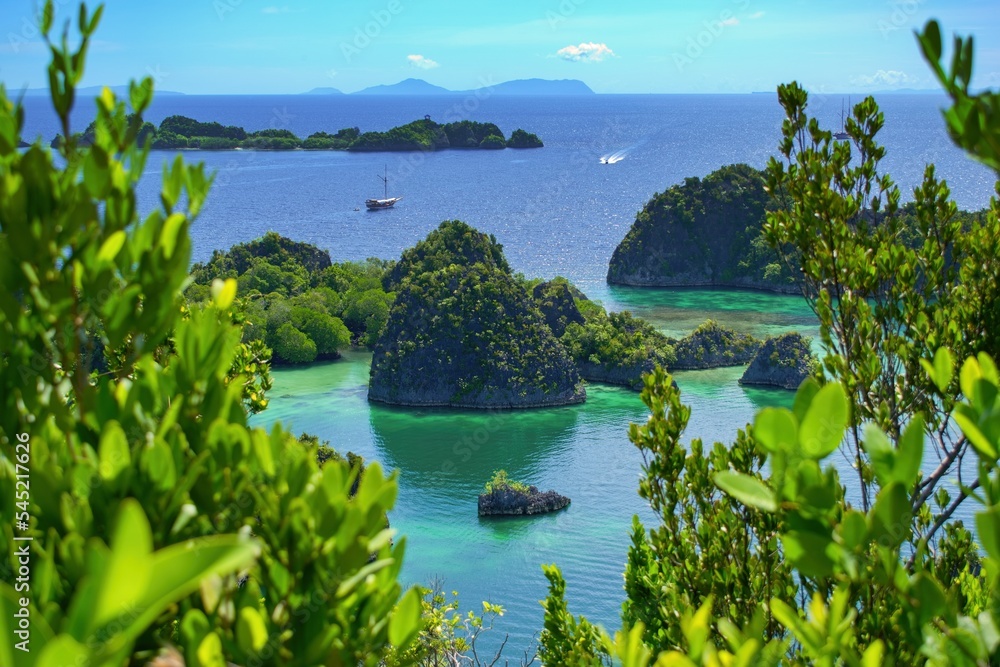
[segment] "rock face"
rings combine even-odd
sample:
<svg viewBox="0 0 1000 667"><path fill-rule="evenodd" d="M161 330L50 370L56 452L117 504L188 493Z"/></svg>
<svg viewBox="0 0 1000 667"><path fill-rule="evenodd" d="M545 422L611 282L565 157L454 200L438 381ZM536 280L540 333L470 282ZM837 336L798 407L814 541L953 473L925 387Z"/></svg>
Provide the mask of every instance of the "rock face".
<svg viewBox="0 0 1000 667"><path fill-rule="evenodd" d="M411 253L405 252L400 264L408 263L414 269L398 273L398 292L386 326L374 349L368 396L371 401L410 406L444 406L468 408L524 408L582 403L587 397L579 372L562 345L557 341L524 288L513 278L499 248L489 248L492 239L459 222L444 223ZM470 250L472 263L465 257L462 249Z"/></svg>
<svg viewBox="0 0 1000 667"><path fill-rule="evenodd" d="M701 179L690 178L653 197L638 214L629 232L613 253L606 278L610 284L677 287L710 286L742 287L792 293L798 291L776 254L760 241L759 236L770 199L765 191L763 173L746 165L729 165Z"/></svg>
<svg viewBox="0 0 1000 667"><path fill-rule="evenodd" d="M527 493L507 487L494 490L492 493L479 495L478 502L478 512L480 516L503 515L530 515L551 512L562 509L570 504L570 499L553 491L541 492L534 486L530 486Z"/></svg>
<svg viewBox="0 0 1000 667"><path fill-rule="evenodd" d="M740 333L709 320L675 345L676 362L669 368L673 370L685 370L704 369L748 364L761 347L761 341L748 334Z"/></svg>
<svg viewBox="0 0 1000 667"><path fill-rule="evenodd" d="M770 386L794 390L809 376L816 362L810 350L810 341L797 333L788 333L777 337L769 338L764 342L739 381L743 385L755 385Z"/></svg>
<svg viewBox="0 0 1000 667"><path fill-rule="evenodd" d="M565 281L548 281L536 285L533 289L532 295L538 307L555 337L559 338L564 334L568 324L573 323L584 324L585 319L576 304L573 298L586 298L580 291Z"/></svg>

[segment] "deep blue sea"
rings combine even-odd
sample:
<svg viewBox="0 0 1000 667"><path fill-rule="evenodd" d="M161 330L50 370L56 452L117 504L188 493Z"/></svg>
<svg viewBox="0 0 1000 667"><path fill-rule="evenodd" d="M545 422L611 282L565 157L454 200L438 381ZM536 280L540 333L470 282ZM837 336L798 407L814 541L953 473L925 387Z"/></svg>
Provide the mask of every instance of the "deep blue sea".
<svg viewBox="0 0 1000 667"><path fill-rule="evenodd" d="M368 154L337 152L186 152L186 160L203 161L217 176L206 208L193 227L195 261L271 230L327 249L334 260L396 257L444 220L458 218L498 237L513 268L531 277L565 276L613 310L630 308L670 335L682 336L708 317L760 336L794 329L815 336L817 323L806 305L796 297L726 290L648 290L608 287L604 281L610 255L647 199L666 187L736 161L763 168L778 143L782 116L775 94L750 95L603 95L577 98L451 97L182 96L160 98L146 116L155 123L172 113L255 129L284 128L300 136L352 126L379 131L428 115L441 122L467 118L497 123L508 136L516 127L539 134L544 149ZM540 628L546 584L539 565L555 561L564 569L571 609L615 629L623 595L622 578L632 514L651 522L651 513L636 492L642 460L626 438L628 422L646 419L637 393L593 384L582 406L495 414L438 410L405 410L367 404L366 396L370 354L355 352L336 362L276 372L271 406L253 422L266 427L277 419L400 471L400 496L390 522L408 541L403 577L411 584L442 578L445 590L459 590L464 608L478 608L480 599L501 603L509 609L494 638L510 633L514 656L529 646ZM946 135L939 110L944 98L931 95L886 95L878 99L885 114L886 167L908 197L930 161L947 181L960 208L982 209L993 193L994 175L955 148ZM737 384L742 368L678 373L676 379L693 411L688 436L730 442L761 406L790 404L790 392L744 388ZM493 470L502 466L522 480L562 492L574 500L566 511L543 517L488 522L476 516L476 494ZM57 128L43 98L27 98L26 137L53 138ZM139 190L142 205L156 205L161 165L174 155L156 152ZM404 197L394 209L368 213L363 200L382 194L382 169L389 169L389 195ZM814 111L831 129L840 126L841 97L820 97L813 100ZM82 131L93 111L83 103L73 118ZM598 158L619 151L622 161L606 166ZM847 478L849 462L833 457Z"/></svg>

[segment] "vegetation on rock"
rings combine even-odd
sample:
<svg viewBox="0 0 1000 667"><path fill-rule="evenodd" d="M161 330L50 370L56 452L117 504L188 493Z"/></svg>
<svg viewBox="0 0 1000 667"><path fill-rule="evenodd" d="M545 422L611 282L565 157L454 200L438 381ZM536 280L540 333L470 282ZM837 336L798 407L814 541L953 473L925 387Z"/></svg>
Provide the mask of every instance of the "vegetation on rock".
<svg viewBox="0 0 1000 667"><path fill-rule="evenodd" d="M144 124L139 135L140 144L149 138L154 149L188 149L221 150L233 149L284 150L304 149L313 150L388 151L424 151L458 148L502 149L509 145L498 125L466 120L443 124L425 118L381 132L371 131L362 133L358 127L344 128L332 134L320 130L302 139L289 130L274 128L249 132L238 126L224 126L217 122L202 122L180 115L173 115L164 119L158 128L149 123ZM543 146L538 136L517 129L511 136L511 147L522 148ZM93 124L78 141L92 142L93 138ZM59 137L52 144L58 145Z"/></svg>
<svg viewBox="0 0 1000 667"><path fill-rule="evenodd" d="M712 320L708 320L687 336L675 343L674 350L676 358L670 368L676 370L710 368L748 364L761 346L761 341L748 334L740 333L730 328L723 326Z"/></svg>
<svg viewBox="0 0 1000 667"><path fill-rule="evenodd" d="M510 274L511 270L503 254L503 246L497 242L495 236L482 233L462 221L452 220L441 223L437 229L415 245L402 253L401 257L387 273L384 284L386 291L397 289L405 278L446 268L454 264L470 266L480 264L497 269L504 273Z"/></svg>
<svg viewBox="0 0 1000 667"><path fill-rule="evenodd" d="M369 400L407 405L441 405L465 407L525 407L583 402L585 395L577 370L548 327L527 292L512 275L496 241L458 221L448 221L403 255L386 280L399 288L385 329L374 349L369 390Z"/></svg>
<svg viewBox="0 0 1000 667"><path fill-rule="evenodd" d="M507 147L512 148L532 148L543 147L543 143L537 135L533 133L529 133L520 128L514 130L507 142Z"/></svg>
<svg viewBox="0 0 1000 667"><path fill-rule="evenodd" d="M638 214L631 228L612 255L607 276L608 283L649 286L717 286L754 287L798 293L798 288L792 281L793 274L760 235L767 211L774 206L766 192L764 173L743 164L724 166L703 179L691 178L654 196Z"/></svg>
<svg viewBox="0 0 1000 667"><path fill-rule="evenodd" d="M241 296L236 305L243 327L243 342L257 341L271 350L276 363L298 364L337 357L353 343L371 347L384 327L395 295L382 289L382 281L391 263L373 259L363 262L332 263L328 253L309 244L293 241L269 231L262 238L234 246L227 251L215 251L207 263L194 265L192 272L193 283L186 293L190 302L197 302L207 298L209 286L214 279L236 279Z"/></svg>
<svg viewBox="0 0 1000 667"><path fill-rule="evenodd" d="M557 338L561 338L565 332L568 325L574 323L583 325L586 321L584 317L576 303L577 299L584 301L588 299L565 278L557 277L551 281L541 282L533 286L532 295L547 324Z"/></svg>
<svg viewBox="0 0 1000 667"><path fill-rule="evenodd" d="M651 372L656 366L669 367L675 364L676 358L673 341L654 329L651 325L627 311L607 314L600 306L586 309L588 313L586 320L582 325L574 322L569 324L560 340L579 367L582 376L587 380L640 388L643 374Z"/></svg>
<svg viewBox="0 0 1000 667"><path fill-rule="evenodd" d="M490 494L497 490L510 490L527 493L530 487L526 484L510 479L505 469L499 469L494 472L491 478L485 485L483 491L484 494Z"/></svg>
<svg viewBox="0 0 1000 667"><path fill-rule="evenodd" d="M556 511L570 505L570 500L553 491L541 492L535 487L509 479L505 470L494 471L493 477L488 481L478 499L478 512L480 516L503 515L532 515Z"/></svg>
<svg viewBox="0 0 1000 667"><path fill-rule="evenodd" d="M811 353L811 340L793 332L767 338L762 344L739 381L739 384L771 386L795 390L808 377L818 369L818 362Z"/></svg>

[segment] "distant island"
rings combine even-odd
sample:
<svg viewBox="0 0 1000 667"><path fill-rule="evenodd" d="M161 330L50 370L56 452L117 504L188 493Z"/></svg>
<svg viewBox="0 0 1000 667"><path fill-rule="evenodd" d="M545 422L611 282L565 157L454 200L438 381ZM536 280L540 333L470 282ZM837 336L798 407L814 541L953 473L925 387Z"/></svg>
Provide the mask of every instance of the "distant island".
<svg viewBox="0 0 1000 667"><path fill-rule="evenodd" d="M433 151L447 149L471 149L538 148L544 145L538 136L518 128L507 139L497 125L467 120L440 124L427 117L383 132L372 131L362 133L358 127L340 129L336 133L316 132L303 139L286 129L268 129L249 132L238 126L225 126L215 122L203 122L180 115L166 117L157 128L151 123L145 122L139 131L139 141L151 140L152 149L165 150L190 149L213 150L249 149L254 150L341 150L363 152L402 151ZM94 126L93 122L78 138L79 143L86 145L93 141ZM56 136L51 145L57 146L62 138Z"/></svg>
<svg viewBox="0 0 1000 667"><path fill-rule="evenodd" d="M304 93L302 94L306 95L344 95L343 91L333 87L318 87Z"/></svg>
<svg viewBox="0 0 1000 667"><path fill-rule="evenodd" d="M300 93L302 95L367 95L450 96L471 94L496 96L579 96L596 94L585 82L574 79L551 80L536 78L512 80L492 85L487 85L477 89L453 90L432 84L421 79L409 78L393 84L374 85L349 93L334 87L322 86ZM97 97L105 86L91 86L77 89L77 94L86 97ZM25 96L50 96L49 88L45 87L24 89ZM129 89L127 85L107 86L118 96L124 99L128 98ZM155 92L156 96L179 96L187 93L163 90L157 88Z"/></svg>
<svg viewBox="0 0 1000 667"><path fill-rule="evenodd" d="M350 94L357 95L409 95L414 96L484 94L507 96L565 96L596 95L582 80L547 80L538 78L508 81L474 90L452 90L431 84L421 79L409 78L395 84L371 86Z"/></svg>

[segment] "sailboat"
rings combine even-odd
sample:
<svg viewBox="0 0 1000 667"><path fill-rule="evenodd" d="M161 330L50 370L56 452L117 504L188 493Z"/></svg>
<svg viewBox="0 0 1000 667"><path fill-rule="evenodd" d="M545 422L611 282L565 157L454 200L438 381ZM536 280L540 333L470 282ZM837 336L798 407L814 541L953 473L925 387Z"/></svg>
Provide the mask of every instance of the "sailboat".
<svg viewBox="0 0 1000 667"><path fill-rule="evenodd" d="M365 205L369 211L390 208L397 202L403 198L401 197L388 198L387 189L387 165L386 165L384 175L376 175L383 181L384 187L384 198L380 199L373 198L365 200Z"/></svg>
<svg viewBox="0 0 1000 667"><path fill-rule="evenodd" d="M846 126L844 106L842 100L841 125L841 130L833 134L834 138L838 140L845 140L850 138L850 137L846 130Z"/></svg>

